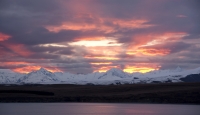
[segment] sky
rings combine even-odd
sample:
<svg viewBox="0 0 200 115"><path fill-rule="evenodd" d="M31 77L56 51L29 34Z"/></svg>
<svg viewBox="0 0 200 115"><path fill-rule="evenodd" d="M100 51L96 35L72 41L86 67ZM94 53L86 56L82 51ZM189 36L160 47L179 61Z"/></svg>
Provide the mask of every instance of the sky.
<svg viewBox="0 0 200 115"><path fill-rule="evenodd" d="M53 72L87 73L98 72L104 72L112 68L118 68L126 72L141 72L143 73L155 70L164 69L172 69L178 67L189 69L200 67L200 0L0 0L0 69L10 69L16 72L22 73L26 73L40 69L42 67Z"/></svg>

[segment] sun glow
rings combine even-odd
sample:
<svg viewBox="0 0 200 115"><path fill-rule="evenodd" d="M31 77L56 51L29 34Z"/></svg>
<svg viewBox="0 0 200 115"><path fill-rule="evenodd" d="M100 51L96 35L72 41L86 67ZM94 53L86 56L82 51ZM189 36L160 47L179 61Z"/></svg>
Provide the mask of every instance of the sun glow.
<svg viewBox="0 0 200 115"><path fill-rule="evenodd" d="M144 67L140 66L142 67L138 66L126 66L126 68L122 70L125 72L132 73L136 72L145 73L156 70L160 69L158 68L148 67Z"/></svg>
<svg viewBox="0 0 200 115"><path fill-rule="evenodd" d="M80 37L75 39L75 41L98 41L105 40L107 38L105 37L100 37L96 36L94 37Z"/></svg>
<svg viewBox="0 0 200 115"><path fill-rule="evenodd" d="M101 46L120 46L123 44L117 43L117 41L113 39L103 39L101 40L95 41L97 40L91 41L83 41L85 40L81 41L73 42L69 43L69 45L73 45L84 46L88 47Z"/></svg>
<svg viewBox="0 0 200 115"><path fill-rule="evenodd" d="M156 70L152 68L141 67L139 68L127 68L123 70L125 72L132 73L136 72L145 73Z"/></svg>

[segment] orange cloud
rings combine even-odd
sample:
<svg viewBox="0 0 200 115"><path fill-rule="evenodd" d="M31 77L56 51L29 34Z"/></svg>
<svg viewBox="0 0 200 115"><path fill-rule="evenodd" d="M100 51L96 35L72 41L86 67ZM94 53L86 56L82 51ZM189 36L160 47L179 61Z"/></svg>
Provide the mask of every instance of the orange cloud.
<svg viewBox="0 0 200 115"><path fill-rule="evenodd" d="M4 41L9 39L11 36L1 33L0 34L0 41Z"/></svg>
<svg viewBox="0 0 200 115"><path fill-rule="evenodd" d="M26 48L23 44L17 44L5 43L4 45L11 50L17 54L21 55L22 56L27 57L33 54L33 52L31 52L28 50Z"/></svg>
<svg viewBox="0 0 200 115"><path fill-rule="evenodd" d="M170 53L170 50L168 49L156 49L150 48L152 49L140 49L140 52L145 55L149 55L153 56L158 55L166 55Z"/></svg>
<svg viewBox="0 0 200 115"><path fill-rule="evenodd" d="M157 34L137 35L133 36L133 42L135 46L150 46L158 44L162 44L168 42L172 42L177 41L184 37L190 35L184 32L167 32L162 34ZM132 43L131 45L133 45Z"/></svg>
<svg viewBox="0 0 200 115"><path fill-rule="evenodd" d="M66 0L62 1L61 0L61 4L65 7L64 8L68 9L69 8L72 13L75 14L80 14L91 13L94 11L92 10L91 9L91 5L95 5L91 2L93 2L93 0L84 0L84 2L82 2L75 0L70 0L64 1Z"/></svg>
<svg viewBox="0 0 200 115"><path fill-rule="evenodd" d="M42 67L40 66L25 66L27 67L17 68L12 70L19 73L27 73L25 74L32 72L32 71L36 71L40 69ZM51 72L63 72L57 68L46 68L45 66L45 69Z"/></svg>
<svg viewBox="0 0 200 115"><path fill-rule="evenodd" d="M178 41L184 37L190 35L184 32L166 32L166 33L155 35L139 36L138 35L138 39L136 35L137 40L136 38L137 42L139 39L143 39L140 45L145 46L150 46L159 44L163 44L169 42L173 42Z"/></svg>
<svg viewBox="0 0 200 115"><path fill-rule="evenodd" d="M53 26L50 25L45 27L47 29L52 32L56 32L56 33L62 30L79 30L83 31L94 30L101 31L107 33L111 33L117 31L116 27L133 29L142 28L146 28L151 27L156 25L146 24L149 21L145 20L135 20L137 19L126 20L112 19L106 18L102 18L97 20L96 19L92 19L95 21L93 23L79 22L63 22L61 25ZM114 25L107 25L104 23L109 22L113 24ZM80 20L83 17L79 17Z"/></svg>
<svg viewBox="0 0 200 115"><path fill-rule="evenodd" d="M59 25L51 25L45 26L45 28L52 32L56 32L56 33L62 30L79 30L84 31L93 30L100 31L106 33L110 33L118 31L119 27L122 28L136 29L139 28L146 28L151 27L156 25L148 24L149 20L145 19L124 19L120 19L105 17L101 16L102 12L96 8L91 10L91 5L94 5L95 3L94 1L88 0L84 0L84 2L78 2L74 0L69 0L71 1L63 1L64 8L65 6L67 11L69 8L73 15L70 21L67 21L63 22ZM100 4L95 4L98 5Z"/></svg>
<svg viewBox="0 0 200 115"><path fill-rule="evenodd" d="M38 70L42 67L40 66L27 66L25 67L13 69L13 71L20 73L29 73L29 72Z"/></svg>
<svg viewBox="0 0 200 115"><path fill-rule="evenodd" d="M115 30L114 28L103 24L98 24L98 22L96 23L91 23L79 22L81 23L73 22L75 23L71 22L63 22L63 24L62 25L54 26L46 26L45 28L52 32L55 32L56 33L62 30L79 30L84 31L93 30L102 31L106 33L114 32Z"/></svg>
<svg viewBox="0 0 200 115"><path fill-rule="evenodd" d="M23 62L4 62L4 64L9 65L27 65L31 63Z"/></svg>
<svg viewBox="0 0 200 115"><path fill-rule="evenodd" d="M168 49L160 49L150 48L146 48L144 47L159 45L165 44L171 42L175 42L181 40L181 38L190 35L184 32L168 32L166 33L160 34L156 35L158 34L141 35L135 35L133 38L133 39L132 43L130 43L126 51L126 54L131 55L146 55L150 56L161 55L166 55L170 53L170 50Z"/></svg>
<svg viewBox="0 0 200 115"><path fill-rule="evenodd" d="M0 64L2 64L4 66L26 66L24 67L20 67L15 69L11 69L14 71L20 73L27 73L38 70L43 66L37 66L33 63L23 62L1 62ZM61 70L55 67L42 67L51 72L63 72Z"/></svg>
<svg viewBox="0 0 200 115"><path fill-rule="evenodd" d="M62 30L91 30L96 28L97 27L93 24L80 23L80 24L68 22L69 23L65 22L67 23L63 23L62 25L58 26L47 26L46 28L50 31L54 32L58 32Z"/></svg>
<svg viewBox="0 0 200 115"><path fill-rule="evenodd" d="M155 25L147 24L146 23L150 21L142 19L138 20L137 19L125 20L118 20L114 19L116 20L112 19L113 20L113 24L116 25L120 26L122 28L133 28L131 29L136 28L147 28L152 26L156 26Z"/></svg>
<svg viewBox="0 0 200 115"><path fill-rule="evenodd" d="M126 52L126 54L131 55L142 55L140 54L144 55L153 56L160 55L164 55L162 56L169 54L170 52L170 50L168 49L162 49L148 48L138 48L138 49L134 51L130 51L132 50Z"/></svg>

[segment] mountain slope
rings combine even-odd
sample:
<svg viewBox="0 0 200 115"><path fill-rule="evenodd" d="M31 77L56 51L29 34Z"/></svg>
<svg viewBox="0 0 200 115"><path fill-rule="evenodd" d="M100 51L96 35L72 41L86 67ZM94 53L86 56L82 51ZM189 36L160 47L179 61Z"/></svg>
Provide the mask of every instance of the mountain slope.
<svg viewBox="0 0 200 115"><path fill-rule="evenodd" d="M18 83L18 81L23 75L24 74L20 74L12 71L13 70L5 69L0 69L0 84L13 84Z"/></svg>
<svg viewBox="0 0 200 115"><path fill-rule="evenodd" d="M48 83L54 83L59 81L57 77L56 77L54 73L48 71L42 68L40 70L36 71L34 71L24 76L19 79L19 82L24 83L35 83L39 84Z"/></svg>

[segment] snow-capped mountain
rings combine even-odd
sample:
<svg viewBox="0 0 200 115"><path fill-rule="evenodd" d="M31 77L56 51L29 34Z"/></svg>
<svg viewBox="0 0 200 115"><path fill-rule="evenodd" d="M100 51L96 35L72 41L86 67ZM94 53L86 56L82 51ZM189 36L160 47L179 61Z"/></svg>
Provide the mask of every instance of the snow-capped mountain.
<svg viewBox="0 0 200 115"><path fill-rule="evenodd" d="M177 69L171 70L157 70L146 73L132 73L132 74L124 72L122 70L114 68L107 71L108 72L101 73L97 72L88 74L77 74L67 73L57 72L53 73L46 70L46 69L42 68L36 71L31 72L27 74L22 74L11 71L13 70L4 69L0 69L0 84L84 84L99 84L103 85L112 84L123 84L144 83L157 83L178 82L200 82L200 67L195 69L188 70L184 70L179 67L175 68Z"/></svg>
<svg viewBox="0 0 200 115"><path fill-rule="evenodd" d="M99 77L98 79L112 79L113 77L119 79L123 78L127 78L132 77L127 73L126 73L121 70L116 68L113 68L109 70Z"/></svg>
<svg viewBox="0 0 200 115"><path fill-rule="evenodd" d="M18 79L20 79L24 74L17 73L12 71L13 70L7 69L0 69L0 84L15 83L19 82L18 81Z"/></svg>
<svg viewBox="0 0 200 115"><path fill-rule="evenodd" d="M37 71L34 71L29 73L26 75L25 75L18 80L19 82L24 83L38 83L36 84L45 83L54 83L59 81L59 80L54 73L48 71L43 68L41 68Z"/></svg>

